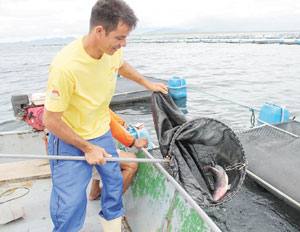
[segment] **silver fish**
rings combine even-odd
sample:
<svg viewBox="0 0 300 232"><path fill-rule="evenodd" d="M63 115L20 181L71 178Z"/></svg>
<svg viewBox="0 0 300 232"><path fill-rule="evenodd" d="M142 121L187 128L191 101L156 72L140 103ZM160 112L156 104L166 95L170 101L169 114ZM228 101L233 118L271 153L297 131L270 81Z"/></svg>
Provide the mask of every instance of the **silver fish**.
<svg viewBox="0 0 300 232"><path fill-rule="evenodd" d="M209 166L205 166L204 169L205 171L209 171L213 174L215 182L214 184L213 201L217 202L218 201L223 197L230 188L230 185L228 185L228 177L225 171L221 166L217 165L213 166L215 167Z"/></svg>

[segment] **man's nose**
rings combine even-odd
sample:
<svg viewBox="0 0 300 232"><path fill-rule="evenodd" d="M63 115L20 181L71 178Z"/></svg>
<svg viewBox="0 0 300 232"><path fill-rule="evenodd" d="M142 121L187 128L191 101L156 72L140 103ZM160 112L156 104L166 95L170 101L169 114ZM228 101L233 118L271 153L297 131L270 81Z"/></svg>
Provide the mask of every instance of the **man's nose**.
<svg viewBox="0 0 300 232"><path fill-rule="evenodd" d="M121 47L125 47L127 45L127 41L124 39L121 43Z"/></svg>

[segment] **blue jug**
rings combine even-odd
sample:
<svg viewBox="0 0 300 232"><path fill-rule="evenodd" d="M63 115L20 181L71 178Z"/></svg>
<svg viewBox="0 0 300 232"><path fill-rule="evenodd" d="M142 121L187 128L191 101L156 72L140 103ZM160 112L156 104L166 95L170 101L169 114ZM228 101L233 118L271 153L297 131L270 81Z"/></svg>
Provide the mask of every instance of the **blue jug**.
<svg viewBox="0 0 300 232"><path fill-rule="evenodd" d="M175 103L181 111L185 114L188 112L187 109L186 102L187 104L187 95L186 80L182 78L175 76L168 80L168 84L169 94L171 96Z"/></svg>

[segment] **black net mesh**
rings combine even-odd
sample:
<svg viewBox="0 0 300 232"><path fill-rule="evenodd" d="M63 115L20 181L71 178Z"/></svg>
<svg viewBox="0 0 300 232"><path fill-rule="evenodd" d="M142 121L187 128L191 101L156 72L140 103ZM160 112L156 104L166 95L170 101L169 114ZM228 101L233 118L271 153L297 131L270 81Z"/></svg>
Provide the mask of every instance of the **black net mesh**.
<svg viewBox="0 0 300 232"><path fill-rule="evenodd" d="M188 121L177 107L169 96L158 93L152 94L152 112L161 152L164 157L170 157L172 162L169 168L169 172L185 189L200 206L207 206L218 205L227 201L239 190L243 182L246 172L246 161L243 149L238 138L230 128L224 124L216 120L209 118L200 118ZM216 202L212 196L219 186L216 186L216 177L207 171L207 167L215 167L218 166L223 167L228 177L228 182L231 186L224 196Z"/></svg>

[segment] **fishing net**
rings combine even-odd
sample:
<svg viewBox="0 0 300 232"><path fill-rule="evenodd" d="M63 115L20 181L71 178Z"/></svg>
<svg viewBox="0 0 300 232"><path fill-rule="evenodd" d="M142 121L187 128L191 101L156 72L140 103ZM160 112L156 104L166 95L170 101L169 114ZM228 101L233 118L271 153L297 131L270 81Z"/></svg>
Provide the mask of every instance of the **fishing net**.
<svg viewBox="0 0 300 232"><path fill-rule="evenodd" d="M198 118L188 121L169 96L158 93L152 94L152 112L156 131L161 151L163 157L171 158L171 163L168 169L171 174L200 206L210 206L222 204L232 198L239 190L243 182L246 172L246 160L244 151L239 140L233 131L223 123L211 118ZM226 171L230 188L220 200L216 201L212 198L213 192L217 190L216 179L210 172L207 172L207 167L213 167L216 165L220 166Z"/></svg>
<svg viewBox="0 0 300 232"><path fill-rule="evenodd" d="M245 151L247 155L247 159L249 163L249 170L277 189L283 192L291 198L299 203L300 201L299 175L300 159L299 153L300 147L300 138L296 135L300 135L300 123L296 121L291 121L289 122L279 124L274 127L268 125L264 125L238 133L238 136L243 145ZM285 132L287 132L293 133L291 134Z"/></svg>

